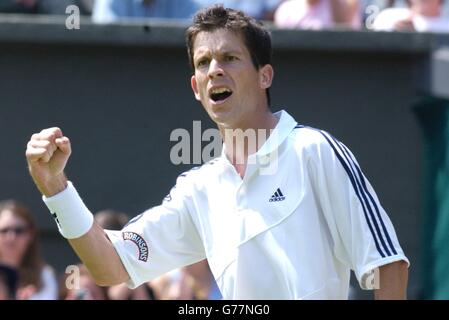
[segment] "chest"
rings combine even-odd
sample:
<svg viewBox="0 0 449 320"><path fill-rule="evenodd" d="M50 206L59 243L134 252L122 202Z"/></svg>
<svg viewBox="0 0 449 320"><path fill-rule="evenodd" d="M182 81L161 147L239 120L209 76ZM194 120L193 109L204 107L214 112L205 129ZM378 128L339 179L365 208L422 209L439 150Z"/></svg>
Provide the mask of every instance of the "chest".
<svg viewBox="0 0 449 320"><path fill-rule="evenodd" d="M237 257L242 246L249 241L257 241L267 234L275 241L287 243L295 237L301 242L308 241L313 233L320 228L319 206L316 201L312 177L308 169L307 162L292 156L280 159L277 169L266 174L253 173L253 175L242 180L235 177L225 175L211 176L207 186L204 191L203 198L197 202L196 212L200 212L197 223L205 248L207 257L225 265ZM218 266L219 270L225 266Z"/></svg>

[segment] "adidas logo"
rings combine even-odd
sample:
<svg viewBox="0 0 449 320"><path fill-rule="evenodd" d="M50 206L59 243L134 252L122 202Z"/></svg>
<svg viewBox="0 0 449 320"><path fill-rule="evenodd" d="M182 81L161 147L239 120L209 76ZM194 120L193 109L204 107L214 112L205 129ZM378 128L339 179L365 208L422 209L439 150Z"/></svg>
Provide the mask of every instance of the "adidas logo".
<svg viewBox="0 0 449 320"><path fill-rule="evenodd" d="M281 201L285 200L285 196L282 193L279 187L274 194L273 194L269 200L269 202L274 202Z"/></svg>

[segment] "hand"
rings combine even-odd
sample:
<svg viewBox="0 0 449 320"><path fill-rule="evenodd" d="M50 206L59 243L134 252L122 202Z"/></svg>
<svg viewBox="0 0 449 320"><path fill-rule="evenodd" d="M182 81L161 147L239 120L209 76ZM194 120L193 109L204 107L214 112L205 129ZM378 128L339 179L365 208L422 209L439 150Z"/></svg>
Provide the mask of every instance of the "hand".
<svg viewBox="0 0 449 320"><path fill-rule="evenodd" d="M52 196L64 190L67 185L67 180L64 173L64 170L71 153L71 147L69 139L63 135L62 131L58 128L43 129L40 133L33 134L27 145L26 156L30 173L36 185L43 195L48 197Z"/></svg>
<svg viewBox="0 0 449 320"><path fill-rule="evenodd" d="M18 288L16 294L16 299L19 300L29 300L32 296L34 294L38 291L37 290L36 286L29 284L31 285L28 285Z"/></svg>

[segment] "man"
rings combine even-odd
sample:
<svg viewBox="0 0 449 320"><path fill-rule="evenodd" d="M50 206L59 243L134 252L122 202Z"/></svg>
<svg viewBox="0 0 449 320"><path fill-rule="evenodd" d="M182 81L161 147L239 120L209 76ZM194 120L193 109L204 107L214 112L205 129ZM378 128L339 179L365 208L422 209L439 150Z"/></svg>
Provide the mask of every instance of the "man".
<svg viewBox="0 0 449 320"><path fill-rule="evenodd" d="M195 97L217 125L224 140L222 155L200 167L180 175L175 186L161 204L132 219L122 230L117 232L105 231L97 225L73 186L63 173L71 152L70 141L59 128L46 129L31 137L26 154L31 175L58 224L60 232L69 242L100 285L112 285L127 282L130 287L135 287L168 271L207 258L223 297L229 299L346 299L348 295L350 269L354 270L362 286L369 287L371 282L377 285L376 298L405 299L408 261L399 245L392 225L350 151L326 132L300 126L285 110L274 114L269 111L269 90L273 77L270 33L254 20L241 12L215 5L198 13L187 33L188 54L194 70L191 83ZM241 138L247 133L256 132L256 142Z"/></svg>

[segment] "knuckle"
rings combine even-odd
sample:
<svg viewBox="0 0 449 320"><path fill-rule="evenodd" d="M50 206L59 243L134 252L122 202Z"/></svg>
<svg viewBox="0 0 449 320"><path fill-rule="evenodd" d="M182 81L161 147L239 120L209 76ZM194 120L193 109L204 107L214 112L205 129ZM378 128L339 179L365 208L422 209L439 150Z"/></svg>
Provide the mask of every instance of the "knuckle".
<svg viewBox="0 0 449 320"><path fill-rule="evenodd" d="M52 133L56 135L62 134L60 133L62 132L61 129L58 127L54 127L52 128L51 129Z"/></svg>
<svg viewBox="0 0 449 320"><path fill-rule="evenodd" d="M43 137L48 138L53 137L55 136L57 132L56 128L45 128L47 129L43 129L40 133L40 136Z"/></svg>
<svg viewBox="0 0 449 320"><path fill-rule="evenodd" d="M33 152L33 151L32 147L27 147L27 150L26 148L25 153L26 157L28 157L32 156Z"/></svg>

